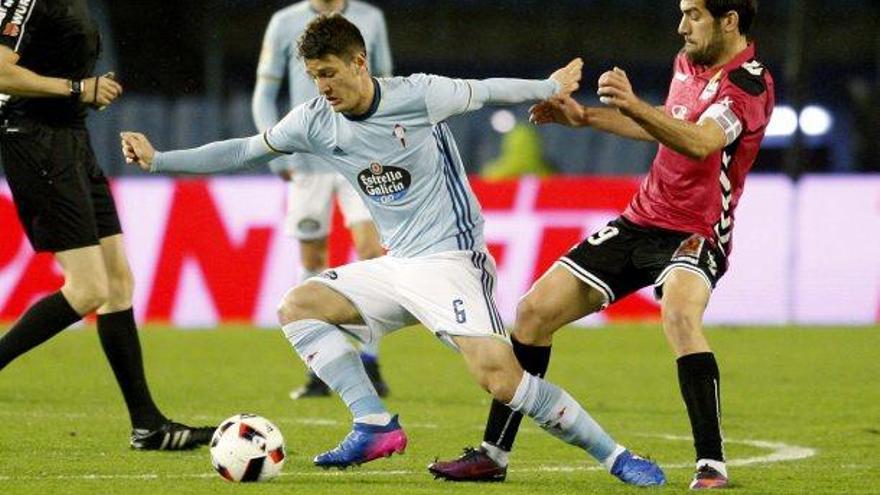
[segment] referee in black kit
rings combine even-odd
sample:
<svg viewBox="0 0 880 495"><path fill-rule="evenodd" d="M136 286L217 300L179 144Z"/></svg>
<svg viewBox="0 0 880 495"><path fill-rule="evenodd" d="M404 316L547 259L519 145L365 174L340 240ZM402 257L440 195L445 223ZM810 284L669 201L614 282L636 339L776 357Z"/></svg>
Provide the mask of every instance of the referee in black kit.
<svg viewBox="0 0 880 495"><path fill-rule="evenodd" d="M0 368L96 310L99 340L123 394L132 422L131 448L149 450L182 450L208 443L214 428L194 428L167 420L154 403L147 385L132 305L133 279L124 250L121 228L108 182L97 164L85 124L88 108L100 109L113 103L122 93L122 86L109 74L101 77L92 75L100 52L100 35L88 12L87 0L5 0L0 3L0 132L2 161L22 225L35 252L52 252L63 270L64 284L61 290L38 301L28 309L0 341Z"/></svg>

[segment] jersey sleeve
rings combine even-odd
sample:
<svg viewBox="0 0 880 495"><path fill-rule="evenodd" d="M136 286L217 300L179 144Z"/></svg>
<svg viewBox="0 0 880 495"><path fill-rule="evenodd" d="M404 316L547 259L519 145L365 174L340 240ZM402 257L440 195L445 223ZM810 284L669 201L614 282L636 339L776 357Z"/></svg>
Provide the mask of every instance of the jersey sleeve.
<svg viewBox="0 0 880 495"><path fill-rule="evenodd" d="M258 77L264 77L278 79L283 79L287 64L287 57L286 53L288 41L283 38L281 19L277 15L272 17L265 31L262 47L259 59L257 73Z"/></svg>
<svg viewBox="0 0 880 495"><path fill-rule="evenodd" d="M0 3L0 43L19 54L28 44L34 27L40 20L43 11L42 4L45 0L7 0Z"/></svg>
<svg viewBox="0 0 880 495"><path fill-rule="evenodd" d="M427 76L428 85L426 91L425 99L429 118L432 123L437 123L449 117L482 108L485 104L510 105L531 101L546 100L559 91L559 84L552 80L534 80L495 78L480 80L470 80L454 79L438 76Z"/></svg>
<svg viewBox="0 0 880 495"><path fill-rule="evenodd" d="M467 112L470 108L473 101L473 90L466 80L458 79L453 79L439 76L429 75L424 77L425 91L425 102L429 120L432 124L440 122L452 116Z"/></svg>
<svg viewBox="0 0 880 495"><path fill-rule="evenodd" d="M310 111L316 100L312 100L297 106L276 124L263 133L265 144L274 152L290 155L297 152L308 153L314 153L313 138L311 128L312 117Z"/></svg>
<svg viewBox="0 0 880 495"><path fill-rule="evenodd" d="M383 14L379 12L376 19L375 28L374 46L369 48L370 58L370 67L373 73L380 77L390 77L393 72L393 65L387 29L385 19Z"/></svg>
<svg viewBox="0 0 880 495"><path fill-rule="evenodd" d="M770 116L768 112L768 100L770 96L764 67L756 62L748 62L741 67L731 72L725 84L720 89L715 105L722 105L730 110L740 123L744 132L755 132L765 127L768 123Z"/></svg>

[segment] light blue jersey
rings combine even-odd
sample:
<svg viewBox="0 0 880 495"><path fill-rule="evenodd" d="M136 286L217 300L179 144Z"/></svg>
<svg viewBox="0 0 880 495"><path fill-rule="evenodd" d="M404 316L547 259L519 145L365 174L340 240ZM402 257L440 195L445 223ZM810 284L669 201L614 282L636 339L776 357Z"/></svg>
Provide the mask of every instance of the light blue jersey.
<svg viewBox="0 0 880 495"><path fill-rule="evenodd" d="M157 153L152 166L154 171L209 173L267 162L280 153L307 153L322 157L351 183L367 205L378 228L384 245L392 256L411 257L447 251L484 249L482 213L465 176L465 170L452 135L443 121L452 116L481 108L484 103L512 104L549 98L560 88L554 80L532 81L510 79L464 80L419 74L408 77L374 79L374 99L367 113L355 117L335 112L325 98L319 97L296 107L281 121L260 136L211 144L194 150Z"/></svg>
<svg viewBox="0 0 880 495"><path fill-rule="evenodd" d="M259 131L263 132L279 120L276 101L279 93L281 81L287 76L290 104L289 109L318 96L316 85L306 72L304 64L297 56L297 43L309 22L319 15L308 0L303 0L276 12L271 19L265 32L257 72L258 82L255 90L252 108L255 123ZM392 62L385 19L381 10L361 1L349 0L340 13L359 28L365 42L369 69L372 74L383 77L392 75ZM319 172L329 172L328 166L314 156L296 154L286 159L278 160L273 165L274 171L286 167L302 172L314 171Z"/></svg>

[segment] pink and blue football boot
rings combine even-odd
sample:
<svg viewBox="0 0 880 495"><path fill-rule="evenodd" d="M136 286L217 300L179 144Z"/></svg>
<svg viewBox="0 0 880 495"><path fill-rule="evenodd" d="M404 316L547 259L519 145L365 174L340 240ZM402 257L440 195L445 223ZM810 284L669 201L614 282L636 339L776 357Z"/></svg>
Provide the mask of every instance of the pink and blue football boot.
<svg viewBox="0 0 880 495"><path fill-rule="evenodd" d="M315 465L326 469L332 467L343 469L349 466L363 464L379 458L388 457L395 453L402 454L405 450L407 443L407 436L398 421L398 417L396 414L387 425L381 426L359 423L354 423L352 430L337 447L314 458Z"/></svg>

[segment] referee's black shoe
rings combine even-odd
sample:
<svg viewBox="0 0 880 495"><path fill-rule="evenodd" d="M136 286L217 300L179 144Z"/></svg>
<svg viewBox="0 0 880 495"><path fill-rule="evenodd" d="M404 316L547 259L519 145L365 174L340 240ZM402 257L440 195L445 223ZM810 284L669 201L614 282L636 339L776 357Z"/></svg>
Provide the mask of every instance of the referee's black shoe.
<svg viewBox="0 0 880 495"><path fill-rule="evenodd" d="M132 449L139 450L190 450L209 443L216 428L211 427L192 427L182 424L169 421L154 430L136 429L132 431L130 443Z"/></svg>

